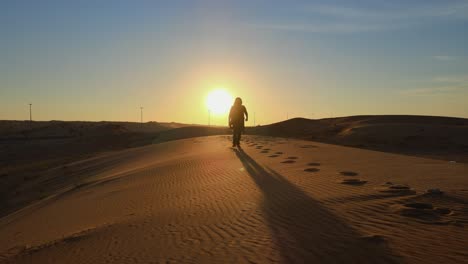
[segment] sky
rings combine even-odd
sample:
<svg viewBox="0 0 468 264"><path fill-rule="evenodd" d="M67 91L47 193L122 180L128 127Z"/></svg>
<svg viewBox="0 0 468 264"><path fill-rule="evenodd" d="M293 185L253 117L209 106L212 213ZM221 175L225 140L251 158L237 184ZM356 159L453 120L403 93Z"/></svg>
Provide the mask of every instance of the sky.
<svg viewBox="0 0 468 264"><path fill-rule="evenodd" d="M249 124L266 124L294 117L316 118L376 114L400 114L468 117L468 0L434 1L430 0L394 1L383 0L301 1L122 1L118 0L42 1L5 0L0 2L0 120L24 120L29 118L29 103L33 104L33 120L140 121L140 107L144 107L144 121L175 122L207 124L208 111L205 101L210 91L221 88L242 98L251 116ZM227 125L226 114L211 115L211 124Z"/></svg>

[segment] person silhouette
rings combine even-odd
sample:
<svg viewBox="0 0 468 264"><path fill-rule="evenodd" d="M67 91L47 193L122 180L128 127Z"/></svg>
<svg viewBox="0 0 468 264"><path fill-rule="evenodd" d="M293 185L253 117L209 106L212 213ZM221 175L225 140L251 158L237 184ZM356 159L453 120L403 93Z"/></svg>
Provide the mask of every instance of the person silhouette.
<svg viewBox="0 0 468 264"><path fill-rule="evenodd" d="M229 127L233 129L233 131L232 146L240 148L240 143L241 135L244 130L244 114L245 116L245 121L248 121L248 113L245 106L242 103L242 99L238 97L235 100L233 105L230 110L229 117Z"/></svg>

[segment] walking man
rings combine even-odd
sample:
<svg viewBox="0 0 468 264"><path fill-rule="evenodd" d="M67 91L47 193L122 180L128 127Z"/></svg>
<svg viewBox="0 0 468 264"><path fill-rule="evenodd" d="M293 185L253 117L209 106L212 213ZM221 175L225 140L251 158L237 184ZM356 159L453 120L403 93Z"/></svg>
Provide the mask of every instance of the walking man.
<svg viewBox="0 0 468 264"><path fill-rule="evenodd" d="M233 105L230 110L229 117L229 127L233 129L233 145L231 146L240 148L240 143L241 135L244 130L244 114L245 116L245 121L248 121L248 113L245 106L243 105L242 104L242 99L238 97L237 97Z"/></svg>

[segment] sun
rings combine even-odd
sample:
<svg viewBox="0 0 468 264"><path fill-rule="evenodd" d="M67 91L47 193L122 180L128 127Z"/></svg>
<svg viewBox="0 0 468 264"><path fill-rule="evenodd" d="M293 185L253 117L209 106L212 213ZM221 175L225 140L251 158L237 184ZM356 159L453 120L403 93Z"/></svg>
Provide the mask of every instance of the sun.
<svg viewBox="0 0 468 264"><path fill-rule="evenodd" d="M222 89L215 89L208 94L206 100L206 104L208 108L208 109L211 113L221 115L221 114L225 114L228 112L233 101L233 98L226 90Z"/></svg>

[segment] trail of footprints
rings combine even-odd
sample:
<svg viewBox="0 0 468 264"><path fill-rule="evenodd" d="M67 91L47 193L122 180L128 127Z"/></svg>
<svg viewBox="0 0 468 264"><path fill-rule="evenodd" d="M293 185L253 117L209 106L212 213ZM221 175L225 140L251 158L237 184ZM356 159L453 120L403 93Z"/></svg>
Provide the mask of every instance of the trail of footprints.
<svg viewBox="0 0 468 264"><path fill-rule="evenodd" d="M417 192L408 185L386 182L375 189L383 195L387 195L390 197L407 196L411 197L404 201L391 206L393 212L405 217L410 217L424 223L436 224L463 223L468 223L468 207L465 203L461 203L458 210L464 213L456 218L449 219L454 215L454 210L444 206L444 203L440 201L443 194L440 190L436 189L427 190L423 195L415 196ZM368 181L359 178L359 173L345 170L337 173L343 177L338 183L352 186L360 186L365 185ZM269 154L268 158L277 158L284 154L283 152L274 152L269 148L263 148L263 145L247 140L248 147L254 147L263 154ZM316 173L320 171L321 163L313 162L309 162L303 172ZM296 156L288 156L281 161L282 164L291 164L296 163L300 158ZM317 148L317 146L311 145L305 145L300 148ZM440 204L436 207L434 203ZM450 199L448 196L444 199Z"/></svg>
<svg viewBox="0 0 468 264"><path fill-rule="evenodd" d="M377 189L379 192L393 196L398 196L411 195L416 194L416 191L410 188L409 186L400 184L394 184L390 182L387 182ZM341 184L355 186L361 186L367 183L369 181L358 178L359 174L358 172L350 171L344 170L346 171L340 171L338 174L343 177L339 182ZM271 148L265 148L260 144L249 140L245 140L249 147L254 147L259 150L263 154L270 154L268 157L273 158L279 157L285 153L282 152L275 152L271 155ZM305 172L314 173L319 172L321 164L316 162L306 163L308 167L304 169ZM291 164L296 163L299 157L295 156L289 156L285 158L279 163L286 164ZM305 145L299 147L303 148L319 148L314 145Z"/></svg>
<svg viewBox="0 0 468 264"><path fill-rule="evenodd" d="M271 149L269 148L264 148L263 145L258 144L248 140L245 141L249 147L256 147L254 148L258 150L263 154L271 154L267 157L271 158L275 158L280 156L284 154L284 153L279 151L272 154L270 153ZM309 172L316 172L321 171L316 167L320 166L320 163L311 162L313 163L311 163L306 164L311 167L309 168L304 169L304 171ZM284 159L284 160L280 162L284 164L289 164L296 163L296 161L300 158L296 156L289 156ZM303 145L305 146L301 146L301 148L317 148L317 146L311 145Z"/></svg>

